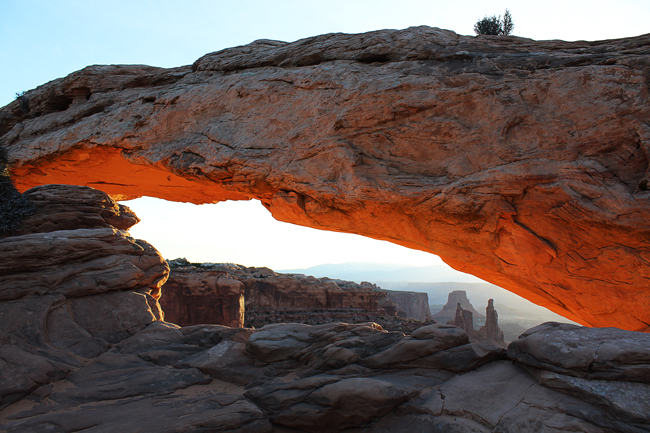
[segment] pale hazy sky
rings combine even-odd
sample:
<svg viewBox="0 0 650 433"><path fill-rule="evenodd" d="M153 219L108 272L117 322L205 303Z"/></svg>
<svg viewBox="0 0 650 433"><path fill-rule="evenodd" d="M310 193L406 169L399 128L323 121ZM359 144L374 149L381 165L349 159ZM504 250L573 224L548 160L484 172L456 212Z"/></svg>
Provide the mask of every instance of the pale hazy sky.
<svg viewBox="0 0 650 433"><path fill-rule="evenodd" d="M386 28L398 29L419 25L428 25L452 30L460 34L472 35L474 22L486 15L499 15L509 8L515 24L514 35L536 39L593 40L634 36L650 32L650 0L588 1L506 1L342 0L331 1L189 0L176 1L100 0L0 0L0 107L12 101L16 92L28 90L91 64L145 64L167 68L189 64L206 53L264 38L288 41L330 32L356 33ZM130 230L134 236L148 240L168 258L184 256L193 261L234 262L250 266L268 266L275 269L301 268L323 263L339 263L349 261L370 261L408 263L415 265L443 265L436 256L353 235L317 231L278 222L257 202L232 202L201 206L165 202L157 199L143 198L128 203L144 221Z"/></svg>

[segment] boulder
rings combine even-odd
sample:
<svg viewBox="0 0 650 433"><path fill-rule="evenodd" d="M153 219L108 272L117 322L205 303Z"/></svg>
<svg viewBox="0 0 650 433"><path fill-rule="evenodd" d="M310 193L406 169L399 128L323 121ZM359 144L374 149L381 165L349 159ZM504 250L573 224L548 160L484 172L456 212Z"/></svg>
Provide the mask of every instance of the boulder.
<svg viewBox="0 0 650 433"><path fill-rule="evenodd" d="M48 196L50 201L56 203L60 197L64 203L57 205L43 206L36 200L37 212L26 220L19 230L25 234L0 239L0 256L4 257L0 265L0 300L14 300L31 296L41 296L47 294L59 294L71 298L106 293L111 291L129 289L157 298L162 284L166 281L169 270L168 266L157 250L145 241L132 239L127 232L110 225L105 220L114 221L123 228L138 220L124 207L120 208L117 203L106 194L99 191L89 193L90 188L58 185L48 185L32 189L24 195ZM88 201L86 218L73 213L58 212L52 217L45 216L52 208L63 207L78 193L87 198L94 196L96 202ZM67 215L74 221L81 221L82 228L71 229L72 221L64 222ZM77 207L75 212L83 214L83 209ZM106 208L114 208L110 213ZM47 231L39 232L40 227ZM120 216L122 211L127 216Z"/></svg>
<svg viewBox="0 0 650 433"><path fill-rule="evenodd" d="M638 307L650 302L648 257L650 108L647 83L650 35L603 41L538 41L515 37L467 36L425 26L356 34L326 34L289 43L263 40L205 55L191 66L166 69L137 65L91 66L38 87L0 110L0 135L10 151L17 186L22 190L49 182L94 185L119 198L150 196L186 202L205 203L231 199L259 199L279 220L316 228L355 233L438 254L449 265L507 289L582 324L646 331L650 322L650 310Z"/></svg>
<svg viewBox="0 0 650 433"><path fill-rule="evenodd" d="M311 378L290 382L279 386L272 384L259 388L254 388L247 392L248 397L262 407L273 411L271 418L273 423L310 432L338 432L347 427L354 427L366 424L384 415L418 393L417 388L392 383L378 378L337 378L316 376Z"/></svg>
<svg viewBox="0 0 650 433"><path fill-rule="evenodd" d="M398 343L364 360L364 364L374 368L387 368L394 365L405 364L423 357L427 357L439 351L449 349L469 343L466 333L460 328L453 326L435 324L418 329L412 334L410 338L406 337L402 338Z"/></svg>
<svg viewBox="0 0 650 433"><path fill-rule="evenodd" d="M588 328L575 325L548 322L527 331L508 346L508 357L524 365L579 378L639 382L650 384L650 334L626 331L614 328Z"/></svg>
<svg viewBox="0 0 650 433"><path fill-rule="evenodd" d="M46 233L61 230L73 230L102 227L115 228L126 231L141 220L127 206L117 203L103 192L99 190L85 187L66 185L46 185L28 190L22 195L35 206L36 212L25 219L15 235L34 233Z"/></svg>

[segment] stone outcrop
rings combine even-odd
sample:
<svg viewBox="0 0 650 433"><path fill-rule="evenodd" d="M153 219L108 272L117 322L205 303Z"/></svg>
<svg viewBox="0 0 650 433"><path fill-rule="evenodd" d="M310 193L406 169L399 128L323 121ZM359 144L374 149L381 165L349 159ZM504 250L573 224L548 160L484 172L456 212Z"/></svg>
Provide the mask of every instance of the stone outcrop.
<svg viewBox="0 0 650 433"><path fill-rule="evenodd" d="M102 194L80 187L48 186L31 190L28 195L46 192L53 202L81 194L96 197L82 221L96 221L83 228L38 232L41 223L23 227L29 233L0 239L0 249L10 244L19 248L3 249L3 257L12 257L13 268L2 267L2 278L20 273L35 291L13 290L19 280L1 288L0 312L0 430L4 432L155 431L161 433L179 433L200 431L266 433L286 431L333 432L359 428L369 432L488 432L519 433L524 431L650 433L649 334L611 329L594 329L550 322L526 332L507 349L474 342L459 327L437 324L421 327L408 335L386 331L374 323L309 325L303 324L274 324L258 330L211 325L181 327L161 320L154 299L169 269L155 249L129 237L127 232L105 222L123 215L133 222L132 214ZM92 249L79 250L77 232L97 232ZM20 246L20 239L41 255L30 261ZM54 261L69 242L67 261ZM37 234L51 249L33 247ZM122 243L100 236L107 229ZM131 249L114 247L130 241ZM67 270L53 278L54 269ZM23 253L24 269L16 258ZM96 218L110 208L110 216Z"/></svg>
<svg viewBox="0 0 650 433"><path fill-rule="evenodd" d="M614 328L600 328L591 330L575 325L550 322L528 330L509 346L508 353L510 358L530 367L554 372L578 378L600 380L650 383L650 339L644 334L627 332Z"/></svg>
<svg viewBox="0 0 650 433"><path fill-rule="evenodd" d="M431 320L431 315L428 298L428 294L419 292L398 291L390 290L385 290L388 299L393 302L398 310L404 311L406 318L421 321Z"/></svg>
<svg viewBox="0 0 650 433"><path fill-rule="evenodd" d="M648 236L650 225L648 153L650 108L648 88L650 36L592 42L535 41L516 37L470 37L435 28L417 27L403 30L385 30L356 35L328 34L289 43L265 40L208 54L190 66L168 69L140 66L91 66L33 90L0 110L0 134L10 150L17 185L23 189L46 183L70 183L94 186L122 199L148 195L172 200L211 203L217 200L258 198L278 220L324 229L355 233L435 253L457 270L474 274L583 324L645 330L650 322L649 298Z"/></svg>
<svg viewBox="0 0 650 433"><path fill-rule="evenodd" d="M432 315L433 319L442 323L446 323L450 321L454 321L459 313L458 312L458 306L463 310L471 313L473 318L472 329L475 327L477 328L485 323L485 316L484 316L474 309L467 296L466 291L462 290L455 290L449 293L447 302L444 306L442 310Z"/></svg>
<svg viewBox="0 0 650 433"><path fill-rule="evenodd" d="M516 433L524 431L649 432L648 404L649 384L627 381L582 379L545 370L528 372L530 367L505 360L504 350L469 342L466 334L457 327L442 325L425 326L410 336L383 331L373 324L332 324L313 326L298 324L269 325L258 331L207 325L180 328L158 321L69 375L67 379L32 395L29 405L10 406L0 413L0 428L11 433L34 430L49 425L62 432L73 432L92 427L99 431L146 430L153 424L159 432L187 432L210 428L215 431L270 432L289 428L307 432L339 432L346 428L362 428L370 432L424 431L492 432Z"/></svg>
<svg viewBox="0 0 650 433"><path fill-rule="evenodd" d="M165 313L165 320L178 325L183 326L202 324L219 324L231 327L243 327L245 311L244 300L244 285L237 279L225 272L215 271L209 271L193 272L193 270L176 268L172 270L170 277L166 283L160 301L161 307Z"/></svg>
<svg viewBox="0 0 650 433"><path fill-rule="evenodd" d="M132 239L125 230L140 220L126 206L120 205L103 192L86 187L62 185L47 185L30 189L23 195L37 207L35 214L25 219L16 236L0 239L0 257L0 300L14 300L41 295L61 295L66 298L78 298L83 296L105 294L117 290L141 291L152 302L157 305L156 299L160 297L160 287L166 280L169 268L157 251L145 241Z"/></svg>
<svg viewBox="0 0 650 433"><path fill-rule="evenodd" d="M160 295L160 287L166 280L169 268L158 252L145 241L132 239L125 230L139 220L127 207L118 204L105 193L85 187L61 185L47 185L31 189L23 195L33 203L37 211L25 220L16 235L0 239L0 363L0 409L31 393L65 377L91 359L108 351L112 346L144 329L153 322L163 319L157 299Z"/></svg>

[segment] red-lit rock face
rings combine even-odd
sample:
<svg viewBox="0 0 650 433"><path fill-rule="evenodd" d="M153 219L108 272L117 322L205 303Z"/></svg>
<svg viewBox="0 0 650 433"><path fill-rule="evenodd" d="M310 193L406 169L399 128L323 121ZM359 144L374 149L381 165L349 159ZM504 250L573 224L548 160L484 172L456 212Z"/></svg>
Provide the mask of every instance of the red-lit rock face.
<svg viewBox="0 0 650 433"><path fill-rule="evenodd" d="M443 30L421 27L398 31L382 31L359 35L325 35L292 43L262 41L204 56L191 67L163 69L140 66L93 66L35 89L0 111L0 130L14 160L15 181L23 189L42 183L87 184L121 198L149 195L176 201L207 203L229 199L259 198L277 219L316 228L355 233L438 254L452 267L490 281L582 324L649 331L650 315L650 215L648 183L650 36L599 42L541 42L512 37L465 37Z"/></svg>
<svg viewBox="0 0 650 433"><path fill-rule="evenodd" d="M219 324L235 328L242 328L244 324L245 309L244 300L244 285L238 280L224 272L192 272L188 270L174 270L174 277L166 282L164 291L160 299L161 308L165 313L165 321L182 326L189 326L199 324Z"/></svg>

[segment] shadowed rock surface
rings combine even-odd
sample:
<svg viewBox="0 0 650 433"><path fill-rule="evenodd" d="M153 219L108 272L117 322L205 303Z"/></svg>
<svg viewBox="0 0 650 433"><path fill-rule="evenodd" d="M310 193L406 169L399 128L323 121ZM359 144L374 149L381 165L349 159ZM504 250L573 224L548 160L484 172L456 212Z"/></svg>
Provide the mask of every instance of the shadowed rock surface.
<svg viewBox="0 0 650 433"><path fill-rule="evenodd" d="M128 208L119 205L106 194L86 187L62 185L47 185L30 189L24 195L33 200L37 212L22 222L18 235L0 239L0 318L0 361L2 365L0 383L0 407L5 407L41 387L62 379L91 359L98 357L119 342L144 329L163 316L156 298L160 297L160 287L166 280L169 268L156 249L144 241L131 238L125 230L139 220Z"/></svg>
<svg viewBox="0 0 650 433"><path fill-rule="evenodd" d="M154 298L169 269L155 249L131 238L121 229L105 227L98 217L106 208L117 209L133 221L131 212L114 205L107 196L84 188L57 186L36 188L49 191L50 202L63 201L76 194L102 198L88 206L81 221L98 221L99 227L86 224L84 228L32 233L0 239L0 248L32 244L36 235L58 248L38 249L38 262L23 260L35 269L27 272L14 257L15 268L4 266L2 277L20 272L30 285L19 290L12 288L18 281L0 288L0 430L12 433L150 431L173 433L204 431L266 433L295 431L332 433L354 428L372 432L546 432L633 433L650 432L650 385L648 379L650 335L614 329L593 329L551 322L528 331L508 349L470 342L466 333L459 327L437 324L419 328L407 336L400 332L387 332L374 323L353 324L333 323L316 326L294 323L270 325L258 330L213 325L179 326L162 321ZM107 238L95 237L93 254L71 254L62 263L59 248L78 245L74 232L107 231L131 248L116 251ZM152 264L134 275L131 267L118 268L100 278L102 266L84 267L96 257L113 257L113 263ZM49 277L54 269L70 269L75 265L79 271L75 290L69 289L70 274L58 275L58 283Z"/></svg>
<svg viewBox="0 0 650 433"><path fill-rule="evenodd" d="M642 333L632 333L614 328L601 328L592 330L571 324L559 324L551 322L528 330L509 346L509 357L525 365L581 378L611 380L617 380L650 383L650 336Z"/></svg>
<svg viewBox="0 0 650 433"><path fill-rule="evenodd" d="M167 69L144 66L91 66L33 90L0 110L0 134L10 150L17 184L22 189L45 183L72 183L94 186L121 198L149 195L172 200L212 203L217 200L259 198L278 220L324 229L356 233L439 254L453 268L479 276L580 323L596 326L615 326L632 330L647 330L650 322L650 293L648 184L650 36L591 42L536 41L514 37L470 37L435 28L416 27L352 35L328 34L289 43L265 40L208 54L189 66Z"/></svg>
<svg viewBox="0 0 650 433"><path fill-rule="evenodd" d="M165 320L182 326L202 324L219 324L232 327L243 327L245 314L244 291L244 285L238 280L226 272L214 271L206 271L194 272L190 270L172 269L159 303L165 312Z"/></svg>

